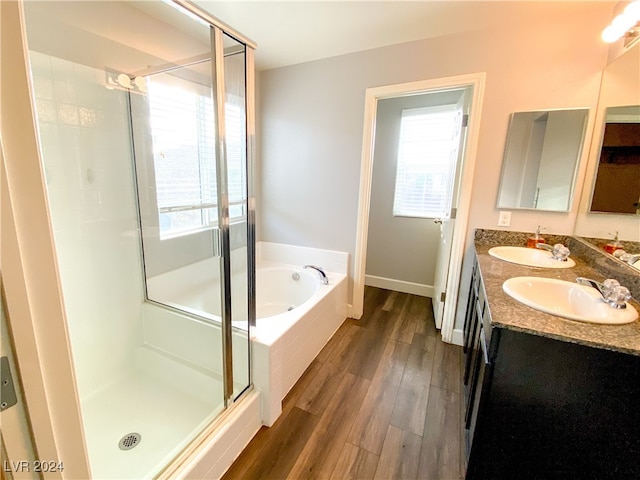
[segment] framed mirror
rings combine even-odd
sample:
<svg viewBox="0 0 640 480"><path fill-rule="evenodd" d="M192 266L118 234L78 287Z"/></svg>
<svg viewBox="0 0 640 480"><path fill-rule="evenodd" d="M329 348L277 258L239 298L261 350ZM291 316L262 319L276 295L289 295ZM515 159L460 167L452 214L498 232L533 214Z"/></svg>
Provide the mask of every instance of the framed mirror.
<svg viewBox="0 0 640 480"><path fill-rule="evenodd" d="M599 159L590 207L590 212L599 212L636 215L640 214L640 105L609 107L606 110L604 130Z"/></svg>
<svg viewBox="0 0 640 480"><path fill-rule="evenodd" d="M582 151L588 115L588 108L517 112L512 114L507 137L497 204L497 208L520 209L529 209L545 211L569 211L572 203L577 168Z"/></svg>

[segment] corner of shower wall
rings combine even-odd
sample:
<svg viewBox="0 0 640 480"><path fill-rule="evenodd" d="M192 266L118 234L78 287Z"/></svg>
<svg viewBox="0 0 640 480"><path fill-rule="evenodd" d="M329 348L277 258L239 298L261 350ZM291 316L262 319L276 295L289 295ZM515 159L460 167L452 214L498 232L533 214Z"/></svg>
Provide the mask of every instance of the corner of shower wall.
<svg viewBox="0 0 640 480"><path fill-rule="evenodd" d="M221 353L210 347L221 341L221 329L219 325L213 322L208 322L153 303L148 302L143 305L144 339L145 345L177 361L193 367L209 376L220 379L223 371ZM240 335L234 335L232 340L234 348L233 363L241 367L242 372L248 372L246 356L241 354L246 339ZM239 382L249 383L249 378L238 378Z"/></svg>
<svg viewBox="0 0 640 480"><path fill-rule="evenodd" d="M139 320L143 296L142 283L142 263L137 235L137 220L136 201L132 188L133 182L131 150L125 92L103 88L104 72L95 68L32 50L29 54L37 112L39 138L55 243L80 397L84 399L96 394L108 384L125 375L131 362L134 349L142 344L142 327Z"/></svg>

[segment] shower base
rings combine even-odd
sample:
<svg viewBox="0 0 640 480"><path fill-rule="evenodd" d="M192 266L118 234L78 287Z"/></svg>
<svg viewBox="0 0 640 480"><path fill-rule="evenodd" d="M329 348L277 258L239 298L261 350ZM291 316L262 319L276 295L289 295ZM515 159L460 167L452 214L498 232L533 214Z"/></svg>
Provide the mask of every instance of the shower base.
<svg viewBox="0 0 640 480"><path fill-rule="evenodd" d="M131 371L100 391L81 401L89 459L93 478L106 479L135 479L150 478L158 474L193 438L207 424L222 411L222 387L220 379L189 367L146 348L139 348L136 352ZM132 449L120 450L119 443L123 437L135 432L141 436Z"/></svg>

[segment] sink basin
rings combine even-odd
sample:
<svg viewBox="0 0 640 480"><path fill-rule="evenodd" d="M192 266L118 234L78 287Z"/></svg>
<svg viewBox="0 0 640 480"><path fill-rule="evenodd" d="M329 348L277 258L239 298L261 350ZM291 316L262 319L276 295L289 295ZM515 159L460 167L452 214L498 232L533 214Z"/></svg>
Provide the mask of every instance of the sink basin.
<svg viewBox="0 0 640 480"><path fill-rule="evenodd" d="M614 325L634 322L638 317L638 313L634 307L628 304L625 309L617 309L606 304L597 290L591 287L557 279L536 277L515 277L504 281L503 290L514 299L530 307L543 312L569 319L583 322Z"/></svg>
<svg viewBox="0 0 640 480"><path fill-rule="evenodd" d="M552 258L551 252L545 250L522 247L510 246L498 246L490 249L488 253L492 256L501 260L522 265L536 267L561 269L575 267L575 262L570 258L565 261L559 261Z"/></svg>

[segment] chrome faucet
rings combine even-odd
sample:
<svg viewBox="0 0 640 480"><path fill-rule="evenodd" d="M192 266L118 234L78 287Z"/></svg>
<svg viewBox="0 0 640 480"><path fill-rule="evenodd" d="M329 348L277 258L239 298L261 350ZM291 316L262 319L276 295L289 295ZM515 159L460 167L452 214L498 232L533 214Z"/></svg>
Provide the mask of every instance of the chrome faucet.
<svg viewBox="0 0 640 480"><path fill-rule="evenodd" d="M306 265L302 268L306 269L309 268L316 270L320 275L324 284L327 285L329 282L328 278L326 274L322 268L317 266L311 265Z"/></svg>
<svg viewBox="0 0 640 480"><path fill-rule="evenodd" d="M626 309L626 304L625 302L631 298L629 290L625 287L620 285L618 281L614 279L608 279L601 283L594 280L583 277L578 277L575 281L579 284L590 286L596 289L601 295L606 304L614 308L621 309Z"/></svg>
<svg viewBox="0 0 640 480"><path fill-rule="evenodd" d="M629 254L629 253L625 256L623 256L623 261L625 261L630 264L633 264L640 260L640 254Z"/></svg>
<svg viewBox="0 0 640 480"><path fill-rule="evenodd" d="M632 254L619 249L614 252L614 256L618 258L622 261L629 264L629 265L633 265L635 263L640 260L640 254ZM620 254L617 253L620 252Z"/></svg>
<svg viewBox="0 0 640 480"><path fill-rule="evenodd" d="M570 254L570 250L567 247L560 243L555 244L553 247L547 244L543 243L536 243L536 248L546 250L552 253L552 259L560 261L566 261Z"/></svg>

